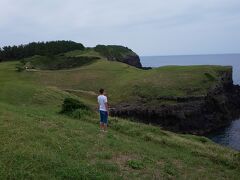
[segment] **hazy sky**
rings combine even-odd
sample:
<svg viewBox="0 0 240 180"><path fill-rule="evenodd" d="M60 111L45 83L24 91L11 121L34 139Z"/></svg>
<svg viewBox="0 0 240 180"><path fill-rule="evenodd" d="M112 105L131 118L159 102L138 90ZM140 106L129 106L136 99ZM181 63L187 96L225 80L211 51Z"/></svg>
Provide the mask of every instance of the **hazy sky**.
<svg viewBox="0 0 240 180"><path fill-rule="evenodd" d="M0 0L0 46L27 43L33 41L66 40L71 40L83 43L86 46L94 46L97 44L118 44L128 46L140 55L162 55L185 54L234 53L240 53L240 0L134 0L121 0L119 1L111 0L43 0L39 1L35 0Z"/></svg>

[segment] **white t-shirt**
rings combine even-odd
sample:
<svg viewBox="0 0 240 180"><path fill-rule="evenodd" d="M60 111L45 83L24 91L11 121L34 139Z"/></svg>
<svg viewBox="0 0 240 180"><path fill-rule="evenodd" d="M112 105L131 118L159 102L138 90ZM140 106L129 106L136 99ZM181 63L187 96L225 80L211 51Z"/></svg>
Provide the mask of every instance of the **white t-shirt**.
<svg viewBox="0 0 240 180"><path fill-rule="evenodd" d="M107 104L107 97L103 95L99 95L98 97L99 109L101 111L107 111L105 104L106 102Z"/></svg>

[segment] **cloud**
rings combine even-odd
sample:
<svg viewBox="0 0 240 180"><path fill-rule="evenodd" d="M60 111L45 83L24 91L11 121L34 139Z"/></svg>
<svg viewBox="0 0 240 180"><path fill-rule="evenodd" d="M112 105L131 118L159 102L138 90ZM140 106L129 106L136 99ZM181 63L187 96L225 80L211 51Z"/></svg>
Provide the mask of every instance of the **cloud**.
<svg viewBox="0 0 240 180"><path fill-rule="evenodd" d="M0 5L1 9L0 14L0 46L10 44L15 44L26 43L30 41L42 41L60 39L70 39L81 42L87 45L92 46L99 43L118 44L122 44L131 47L139 53L144 55L161 54L211 53L240 52L239 40L240 30L240 1L236 0L180 0L170 0L166 1L160 0L150 0L146 1L132 0L113 1L111 0L90 0L86 1L78 0L44 0L40 1L28 0L0 0Z"/></svg>

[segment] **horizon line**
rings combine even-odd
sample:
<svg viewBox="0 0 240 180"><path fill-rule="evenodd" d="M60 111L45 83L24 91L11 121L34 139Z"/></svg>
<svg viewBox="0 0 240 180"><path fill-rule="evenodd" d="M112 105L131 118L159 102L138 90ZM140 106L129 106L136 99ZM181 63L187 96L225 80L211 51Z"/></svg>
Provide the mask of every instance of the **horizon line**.
<svg viewBox="0 0 240 180"><path fill-rule="evenodd" d="M240 55L240 51L239 53L215 53L201 54L180 54L166 55L138 55L141 57L157 57L161 56L161 57L176 56L201 56L216 55Z"/></svg>

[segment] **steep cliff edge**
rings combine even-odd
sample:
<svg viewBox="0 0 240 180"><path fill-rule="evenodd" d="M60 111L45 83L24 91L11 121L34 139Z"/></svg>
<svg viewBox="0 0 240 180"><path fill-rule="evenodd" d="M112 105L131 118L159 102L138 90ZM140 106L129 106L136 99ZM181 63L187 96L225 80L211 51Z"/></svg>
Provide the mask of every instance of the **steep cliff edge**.
<svg viewBox="0 0 240 180"><path fill-rule="evenodd" d="M110 61L117 61L128 64L132 66L134 66L138 68L142 68L142 64L141 64L139 56L134 52L130 49L126 47L115 45L97 45L94 49L95 51L99 53L103 56L105 57Z"/></svg>
<svg viewBox="0 0 240 180"><path fill-rule="evenodd" d="M232 70L220 72L218 83L210 89L206 96L201 96L172 97L158 97L157 100L167 100L175 103L158 104L154 103L154 105L142 99L138 101L130 103L122 103L115 106L111 111L111 116L127 117L131 117L141 122L159 125L169 130L186 133L199 134L203 134L224 126L231 122L235 118L239 117L240 113L240 86L233 85L232 76Z"/></svg>

